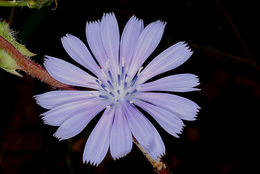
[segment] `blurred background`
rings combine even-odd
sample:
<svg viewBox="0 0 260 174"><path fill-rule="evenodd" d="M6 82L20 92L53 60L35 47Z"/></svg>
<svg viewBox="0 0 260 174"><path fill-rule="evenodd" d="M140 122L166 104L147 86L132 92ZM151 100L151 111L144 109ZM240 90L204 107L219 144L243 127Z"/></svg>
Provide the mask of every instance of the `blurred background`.
<svg viewBox="0 0 260 174"><path fill-rule="evenodd" d="M38 55L31 59L42 65L44 55L55 56L70 61L69 57L61 46L60 38L68 33L75 35L80 38L86 43L85 30L86 21L100 20L104 12L114 12L118 20L119 26L121 31L129 18L134 14L139 18L143 19L146 24L159 19L167 22L165 32L160 44L149 60L168 47L179 41L186 41L194 51L193 56L182 66L166 74L191 73L198 75L201 83L201 91L182 94L179 95L192 99L201 106L197 121L185 122L186 126L180 138L175 138L168 134L156 125L165 143L167 153L163 159L174 174L218 174L259 173L256 152L258 147L256 142L259 137L259 124L256 120L259 116L260 87L259 30L256 26L259 22L259 7L255 1L221 0L202 0L140 1L136 0L82 1L59 0L57 10L52 10L56 4L39 9L0 7L0 18L9 22L11 28L17 32L16 36L19 41L26 45L29 50ZM0 91L1 96L0 115L0 173L6 174L19 173L52 173L75 174L81 173L108 174L153 173L152 167L137 147L133 146L132 152L121 160L113 161L109 153L98 168L82 163L82 154L86 140L98 119L94 119L88 127L80 134L72 139L59 142L53 135L57 127L45 126L39 116L44 110L35 103L33 96L51 90L49 86L25 74L23 78L12 75L0 69Z"/></svg>

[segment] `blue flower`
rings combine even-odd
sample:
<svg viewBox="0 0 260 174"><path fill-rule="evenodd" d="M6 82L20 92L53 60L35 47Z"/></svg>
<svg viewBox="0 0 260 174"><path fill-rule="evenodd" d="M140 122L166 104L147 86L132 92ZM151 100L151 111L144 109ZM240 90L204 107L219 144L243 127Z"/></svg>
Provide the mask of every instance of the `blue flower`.
<svg viewBox="0 0 260 174"><path fill-rule="evenodd" d="M120 38L119 30L117 21L113 13L104 14L101 21L87 22L86 27L86 34L88 45L92 53L88 49L82 41L76 37L71 35L67 35L62 38L62 43L65 50L73 60L87 69L94 75L92 75L77 67L63 60L49 56L46 57L44 65L50 75L57 80L65 84L78 87L86 87L86 90L58 90L49 92L36 96L37 103L44 108L50 110L42 114L42 119L46 124L59 127L54 136L61 140L68 139L80 133L96 115L104 110L102 115L89 137L85 146L83 157L83 161L95 165L99 165L106 155L109 148L112 156L115 159L121 158L131 151L134 137L144 150L155 160L165 154L165 146L159 134L155 128L151 123L136 106L141 108L152 116L166 132L176 137L180 134L183 128L184 124L182 120L195 120L199 107L196 103L188 99L165 92L187 92L200 90L194 87L200 84L197 76L190 74L180 74L168 76L151 82L146 81L158 75L178 67L188 60L193 53L184 42L180 42L170 47L157 56L143 69L142 65L156 48L162 37L166 23L160 21L156 21L151 23L144 28L143 21L133 16L127 23Z"/></svg>

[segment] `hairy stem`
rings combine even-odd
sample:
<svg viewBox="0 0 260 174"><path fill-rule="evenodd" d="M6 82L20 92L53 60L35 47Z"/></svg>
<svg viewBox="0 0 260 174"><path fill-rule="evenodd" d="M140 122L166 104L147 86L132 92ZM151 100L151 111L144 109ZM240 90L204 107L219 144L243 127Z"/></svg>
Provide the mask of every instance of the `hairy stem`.
<svg viewBox="0 0 260 174"><path fill-rule="evenodd" d="M142 152L145 156L147 159L152 165L155 170L156 173L161 174L170 174L170 171L168 170L166 165L162 162L160 158L159 157L156 161L149 156L149 155L141 146L134 137L133 140L133 141Z"/></svg>
<svg viewBox="0 0 260 174"><path fill-rule="evenodd" d="M64 84L56 80L50 76L46 70L39 65L34 62L28 58L24 56L11 44L4 38L1 35L0 37L0 48L1 48L7 52L8 54L12 56L18 66L18 69L23 71L30 75L31 76L36 78L46 83L55 88L64 89L73 89L71 86Z"/></svg>

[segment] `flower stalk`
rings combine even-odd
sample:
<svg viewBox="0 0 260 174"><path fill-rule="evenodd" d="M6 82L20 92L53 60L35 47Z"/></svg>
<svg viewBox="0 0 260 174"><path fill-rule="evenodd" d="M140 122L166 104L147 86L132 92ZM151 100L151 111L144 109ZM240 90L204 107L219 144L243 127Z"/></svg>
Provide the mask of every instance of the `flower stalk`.
<svg viewBox="0 0 260 174"><path fill-rule="evenodd" d="M5 52L9 54L16 63L17 65L17 69L23 71L31 76L36 78L46 83L55 88L62 89L72 89L72 87L68 85L62 83L56 80L49 75L46 70L39 65L34 62L20 53L15 47L4 38L1 35L0 38L0 48L4 50Z"/></svg>
<svg viewBox="0 0 260 174"><path fill-rule="evenodd" d="M168 169L167 168L166 164L163 162L162 162L161 158L159 158L155 161L154 159L149 156L149 155L136 140L135 137L133 140L136 145L141 151L145 156L147 159L152 165L156 173L161 174L168 174L170 173Z"/></svg>

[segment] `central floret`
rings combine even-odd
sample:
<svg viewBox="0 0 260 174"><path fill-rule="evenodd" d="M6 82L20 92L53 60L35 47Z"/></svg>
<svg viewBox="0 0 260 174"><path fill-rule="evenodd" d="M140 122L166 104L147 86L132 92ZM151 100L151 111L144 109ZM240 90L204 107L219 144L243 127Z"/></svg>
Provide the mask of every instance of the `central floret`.
<svg viewBox="0 0 260 174"><path fill-rule="evenodd" d="M137 81L141 68L138 72L136 76L132 79L128 76L127 71L123 65L118 67L118 71L114 74L108 67L106 71L101 70L104 77L104 80L98 79L95 81L100 85L101 89L101 90L98 91L100 92L99 97L102 98L109 100L110 102L109 106L111 107L120 102L125 101L132 103L132 99L133 95L137 92L136 80Z"/></svg>

